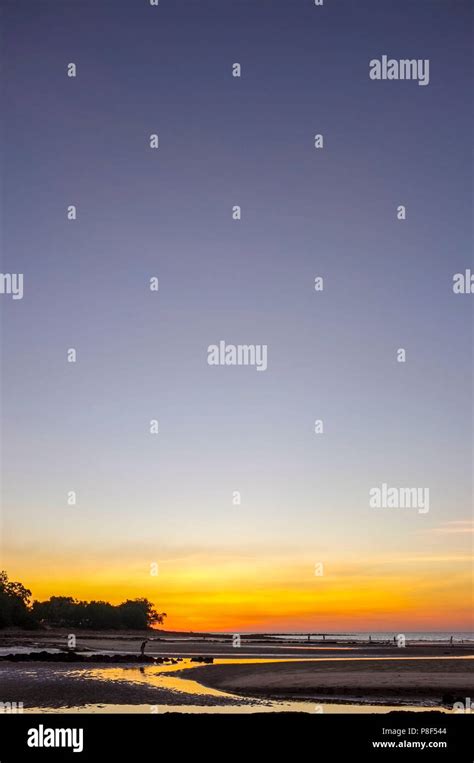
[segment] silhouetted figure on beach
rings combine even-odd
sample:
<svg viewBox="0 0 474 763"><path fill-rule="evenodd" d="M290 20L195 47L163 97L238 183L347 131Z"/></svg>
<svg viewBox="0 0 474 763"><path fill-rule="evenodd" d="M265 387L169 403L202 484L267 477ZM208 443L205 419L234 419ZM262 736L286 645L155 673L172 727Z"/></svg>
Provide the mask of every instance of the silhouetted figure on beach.
<svg viewBox="0 0 474 763"><path fill-rule="evenodd" d="M141 655L144 656L145 652L145 648L147 643L149 640L150 639L145 639L142 643L140 649Z"/></svg>

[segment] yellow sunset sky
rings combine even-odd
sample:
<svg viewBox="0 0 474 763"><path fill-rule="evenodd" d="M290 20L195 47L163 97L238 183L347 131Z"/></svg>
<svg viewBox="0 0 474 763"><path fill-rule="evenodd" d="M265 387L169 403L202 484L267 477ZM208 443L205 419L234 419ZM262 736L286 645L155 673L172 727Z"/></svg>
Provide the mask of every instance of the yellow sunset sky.
<svg viewBox="0 0 474 763"><path fill-rule="evenodd" d="M125 599L145 596L153 602L158 610L169 613L164 625L167 629L202 631L290 631L339 632L388 630L396 632L430 630L469 630L472 626L472 569L470 552L471 526L468 521L448 523L422 534L430 541L431 552L373 552L363 557L346 551L345 556L326 553L324 561L296 548L270 553L263 548L198 551L185 548L163 551L157 561L158 575L151 574L151 566L155 561L148 552L135 555L125 547L119 552L79 554L77 549L56 549L49 554L44 551L15 548L15 559L5 559L10 577L21 581L31 589L34 598L45 599L52 595L71 595L80 599L101 599L117 603ZM144 556L152 559L147 566L143 562Z"/></svg>

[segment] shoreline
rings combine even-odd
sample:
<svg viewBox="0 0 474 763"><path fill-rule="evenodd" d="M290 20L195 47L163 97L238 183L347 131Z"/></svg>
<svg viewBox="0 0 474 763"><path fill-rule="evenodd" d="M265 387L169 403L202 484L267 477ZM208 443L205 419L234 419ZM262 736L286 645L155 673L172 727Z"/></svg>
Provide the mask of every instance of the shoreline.
<svg viewBox="0 0 474 763"><path fill-rule="evenodd" d="M171 673L160 671L167 665L139 666L133 663L121 665L116 668L107 663L98 663L92 667L32 662L27 664L5 663L0 667L0 680L2 687L2 702L22 702L26 709L35 708L59 712L75 707L86 707L90 705L129 705L166 706L171 712L175 706L230 708L253 706L258 713L258 707L272 702L317 703L359 706L409 706L415 710L428 709L450 710L454 702L462 701L473 693L466 682L466 674L460 673L458 681L454 681L450 673L448 683L434 681L432 673L408 672L406 684L394 683L391 673L382 681L376 664L370 673L363 676L355 670L352 682L347 679L346 665L340 670L325 665L324 673L319 672L315 680L314 663L294 661L275 663L235 663L180 667ZM245 681L238 672L251 668L251 681ZM197 693L187 691L188 682L197 683L200 689ZM158 678L157 686L147 682L147 677ZM295 683L294 672L300 672L300 684ZM167 686L166 678L172 678L173 688ZM165 679L164 686L159 685L161 677ZM179 679L183 679L183 687L179 687Z"/></svg>
<svg viewBox="0 0 474 763"><path fill-rule="evenodd" d="M243 658L230 661L221 658L211 665L200 665L187 659L187 664L171 659L157 663L138 664L130 661L121 664L99 661L92 664L59 662L4 662L0 664L0 683L2 687L2 702L22 701L26 707L52 708L58 711L70 707L105 704L142 705L187 706L241 706L283 701L360 705L410 705L414 709L422 707L446 709L474 694L470 660L444 659L405 659L376 658L362 661L358 658L309 660L270 658L247 661Z"/></svg>
<svg viewBox="0 0 474 763"><path fill-rule="evenodd" d="M388 644L291 644L276 640L244 643L234 649L228 640L216 641L188 638L185 643L161 639L147 643L145 656L140 656L140 643L149 635L142 632L123 633L77 634L76 651L67 650L63 632L56 632L0 635L0 681L3 703L22 701L26 707L62 712L72 707L103 706L160 706L161 711L199 711L199 707L222 712L237 710L256 712L275 703L299 705L323 703L356 707L409 705L415 710L437 708L442 711L474 695L474 645L441 643L409 644L403 648Z"/></svg>
<svg viewBox="0 0 474 763"><path fill-rule="evenodd" d="M374 658L367 661L349 657L339 661L331 660L270 662L257 664L239 663L188 668L184 673L206 687L239 695L276 699L335 701L350 703L410 704L417 705L433 704L448 707L474 693L474 684L471 663L459 662L454 658L448 662L435 657L421 661L416 658Z"/></svg>

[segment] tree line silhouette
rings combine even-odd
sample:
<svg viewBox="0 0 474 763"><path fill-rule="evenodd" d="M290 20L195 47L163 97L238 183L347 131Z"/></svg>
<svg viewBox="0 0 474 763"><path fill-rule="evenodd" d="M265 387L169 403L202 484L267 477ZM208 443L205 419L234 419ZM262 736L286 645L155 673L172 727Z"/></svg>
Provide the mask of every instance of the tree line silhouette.
<svg viewBox="0 0 474 763"><path fill-rule="evenodd" d="M21 583L10 581L5 571L0 571L0 628L11 627L29 628L52 627L69 627L99 630L112 629L145 629L164 622L167 613L158 613L151 602L145 598L129 599L116 606L104 601L81 601L68 596L52 596L46 601L31 601L32 592Z"/></svg>

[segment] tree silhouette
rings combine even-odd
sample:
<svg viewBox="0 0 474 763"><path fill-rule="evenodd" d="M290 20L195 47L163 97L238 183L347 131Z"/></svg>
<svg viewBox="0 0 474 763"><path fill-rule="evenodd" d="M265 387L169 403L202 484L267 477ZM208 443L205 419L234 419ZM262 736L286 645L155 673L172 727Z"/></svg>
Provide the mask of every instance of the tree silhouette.
<svg viewBox="0 0 474 763"><path fill-rule="evenodd" d="M46 601L35 601L30 605L31 592L20 583L9 581L6 571L0 571L0 628L9 626L30 627L41 625L53 627L71 627L97 630L114 629L132 629L141 630L149 628L154 625L163 623L167 613L158 613L151 602L145 598L129 599L118 605L103 601L81 601L69 596L52 596Z"/></svg>

